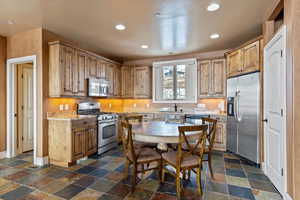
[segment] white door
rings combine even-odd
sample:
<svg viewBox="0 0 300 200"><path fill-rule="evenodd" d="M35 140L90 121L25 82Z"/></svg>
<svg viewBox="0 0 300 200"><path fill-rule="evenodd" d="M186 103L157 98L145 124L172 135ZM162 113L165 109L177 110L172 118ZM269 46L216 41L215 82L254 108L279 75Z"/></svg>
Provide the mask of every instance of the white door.
<svg viewBox="0 0 300 200"><path fill-rule="evenodd" d="M22 101L21 99L22 106L22 117L23 121L22 126L22 151L24 152L29 151L33 149L33 71L32 66L23 65L22 68L22 85L20 89L22 90Z"/></svg>
<svg viewBox="0 0 300 200"><path fill-rule="evenodd" d="M285 41L285 29L283 29L277 33L264 49L264 122L265 154L266 174L270 179L278 190L283 193L285 185L284 172L284 162L285 156L284 152L285 130L285 96L286 98L285 89Z"/></svg>

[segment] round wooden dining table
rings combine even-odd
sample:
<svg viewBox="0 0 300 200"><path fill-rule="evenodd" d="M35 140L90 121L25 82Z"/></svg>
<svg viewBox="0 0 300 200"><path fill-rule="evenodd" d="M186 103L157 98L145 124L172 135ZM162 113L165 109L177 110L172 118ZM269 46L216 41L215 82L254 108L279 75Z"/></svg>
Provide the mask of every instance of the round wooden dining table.
<svg viewBox="0 0 300 200"><path fill-rule="evenodd" d="M152 121L150 122L144 122L140 123L136 122L137 123L132 123L133 140L141 142L150 143L156 143L159 150L167 150L167 144L178 144L179 142L179 132L178 127L181 126L187 126L192 124L182 123L171 123L163 121ZM190 132L186 133L187 138L188 137L192 137L199 132Z"/></svg>

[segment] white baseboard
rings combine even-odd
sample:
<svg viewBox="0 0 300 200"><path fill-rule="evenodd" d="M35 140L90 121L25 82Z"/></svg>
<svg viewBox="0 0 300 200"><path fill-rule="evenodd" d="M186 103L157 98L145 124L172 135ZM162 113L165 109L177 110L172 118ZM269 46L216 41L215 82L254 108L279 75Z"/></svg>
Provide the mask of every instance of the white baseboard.
<svg viewBox="0 0 300 200"><path fill-rule="evenodd" d="M4 152L0 152L0 159L2 159L6 157L6 151L2 151Z"/></svg>
<svg viewBox="0 0 300 200"><path fill-rule="evenodd" d="M285 193L284 200L293 200L291 196L287 193Z"/></svg>
<svg viewBox="0 0 300 200"><path fill-rule="evenodd" d="M47 155L46 157L36 157L35 162L34 164L38 166L43 166L48 164L49 163L49 159Z"/></svg>

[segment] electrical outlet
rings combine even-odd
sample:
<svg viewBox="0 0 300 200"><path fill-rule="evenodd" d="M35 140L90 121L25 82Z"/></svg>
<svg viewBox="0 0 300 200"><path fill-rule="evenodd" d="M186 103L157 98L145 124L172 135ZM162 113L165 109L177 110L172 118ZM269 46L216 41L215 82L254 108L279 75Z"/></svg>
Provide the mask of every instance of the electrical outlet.
<svg viewBox="0 0 300 200"><path fill-rule="evenodd" d="M59 106L59 110L62 111L64 110L64 105L60 104Z"/></svg>
<svg viewBox="0 0 300 200"><path fill-rule="evenodd" d="M65 104L65 109L66 111L69 110L69 104Z"/></svg>
<svg viewBox="0 0 300 200"><path fill-rule="evenodd" d="M136 108L137 106L136 102L135 104L134 102L133 107Z"/></svg>
<svg viewBox="0 0 300 200"><path fill-rule="evenodd" d="M149 108L150 106L150 104L146 104L146 107Z"/></svg>
<svg viewBox="0 0 300 200"><path fill-rule="evenodd" d="M110 108L112 108L112 104L110 102L109 107Z"/></svg>

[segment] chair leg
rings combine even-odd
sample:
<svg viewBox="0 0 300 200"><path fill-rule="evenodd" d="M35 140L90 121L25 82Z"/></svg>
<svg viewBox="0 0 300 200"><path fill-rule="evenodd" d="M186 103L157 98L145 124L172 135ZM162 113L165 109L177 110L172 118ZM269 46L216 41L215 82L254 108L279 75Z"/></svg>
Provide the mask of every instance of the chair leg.
<svg viewBox="0 0 300 200"><path fill-rule="evenodd" d="M202 192L201 177L201 168L199 165L199 169L198 167L196 171L197 171L197 178L198 192L200 196L202 196Z"/></svg>
<svg viewBox="0 0 300 200"><path fill-rule="evenodd" d="M177 199L181 199L181 189L180 174L180 170L176 170L176 185Z"/></svg>
<svg viewBox="0 0 300 200"><path fill-rule="evenodd" d="M136 183L137 173L137 164L134 163L133 166L132 181L132 185L131 192L134 192Z"/></svg>
<svg viewBox="0 0 300 200"><path fill-rule="evenodd" d="M161 183L164 183L165 179L165 175L164 166L164 162L162 159L161 164Z"/></svg>
<svg viewBox="0 0 300 200"><path fill-rule="evenodd" d="M190 180L191 174L191 170L188 170L188 180Z"/></svg>
<svg viewBox="0 0 300 200"><path fill-rule="evenodd" d="M212 179L214 179L214 176L212 168L211 157L211 153L208 153L208 163L211 176Z"/></svg>
<svg viewBox="0 0 300 200"><path fill-rule="evenodd" d="M125 161L124 174L124 178L127 179L128 177L129 172L129 168L130 164L128 160Z"/></svg>
<svg viewBox="0 0 300 200"><path fill-rule="evenodd" d="M159 160L161 161L157 161L159 162L157 163L159 167L159 171L158 172L160 183L162 183L162 160Z"/></svg>

